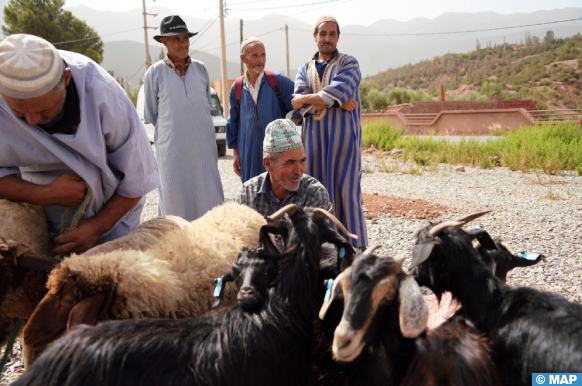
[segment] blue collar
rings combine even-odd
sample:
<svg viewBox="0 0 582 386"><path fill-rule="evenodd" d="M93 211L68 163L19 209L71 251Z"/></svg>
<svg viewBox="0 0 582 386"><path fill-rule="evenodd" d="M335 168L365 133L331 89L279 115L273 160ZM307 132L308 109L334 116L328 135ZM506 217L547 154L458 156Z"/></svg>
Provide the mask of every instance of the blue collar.
<svg viewBox="0 0 582 386"><path fill-rule="evenodd" d="M339 51L336 49L332 55L331 59L326 61L324 60L320 60L318 59L319 55L319 52L316 52L313 57L312 59L316 61L318 63L328 63L332 60L337 56L339 55Z"/></svg>

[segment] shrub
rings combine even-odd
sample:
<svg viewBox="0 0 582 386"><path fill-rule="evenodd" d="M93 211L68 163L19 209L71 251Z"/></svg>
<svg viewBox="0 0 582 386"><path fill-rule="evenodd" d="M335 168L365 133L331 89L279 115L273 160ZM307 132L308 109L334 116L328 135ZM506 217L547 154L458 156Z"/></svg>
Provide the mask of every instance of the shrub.
<svg viewBox="0 0 582 386"><path fill-rule="evenodd" d="M402 136L401 131L390 128L386 122L375 122L365 125L363 135L363 145L367 147L373 145L380 149L389 150L395 147L403 149L402 159L414 161L417 165L424 166L434 163L466 164L483 168L489 168L499 165L506 166L513 170L541 170L548 174L556 174L563 170L574 170L582 176L582 130L577 124L550 124L524 127L514 131L508 131L497 139L480 142L474 139L464 139L455 144L443 138L427 136Z"/></svg>
<svg viewBox="0 0 582 386"><path fill-rule="evenodd" d="M395 147L394 142L402 135L402 131L391 127L387 122L375 121L364 125L362 135L362 146L366 148L373 146L379 149L386 150L390 150Z"/></svg>

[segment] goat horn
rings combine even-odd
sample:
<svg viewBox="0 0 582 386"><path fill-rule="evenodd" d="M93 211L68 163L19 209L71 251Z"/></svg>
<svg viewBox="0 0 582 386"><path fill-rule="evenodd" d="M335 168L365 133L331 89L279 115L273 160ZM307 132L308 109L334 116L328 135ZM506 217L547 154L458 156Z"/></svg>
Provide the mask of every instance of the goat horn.
<svg viewBox="0 0 582 386"><path fill-rule="evenodd" d="M379 244L375 244L373 245L368 247L362 254L363 255L371 254L372 253L376 250L382 246Z"/></svg>
<svg viewBox="0 0 582 386"><path fill-rule="evenodd" d="M347 237L356 240L358 239L358 236L354 234L349 232L345 226L333 215L327 211L323 209L319 208L314 208L313 210L315 214L322 218L326 218L332 221L340 231L342 233Z"/></svg>
<svg viewBox="0 0 582 386"><path fill-rule="evenodd" d="M429 234L432 238L433 237L439 234L440 232L449 227L458 227L462 226L466 223L465 222L449 220L448 221L444 221L434 226L430 229Z"/></svg>
<svg viewBox="0 0 582 386"><path fill-rule="evenodd" d="M269 216L266 217L268 221L274 221L279 219L285 215L286 213L290 215L294 214L297 211L298 207L296 204L289 204L274 213Z"/></svg>
<svg viewBox="0 0 582 386"><path fill-rule="evenodd" d="M486 214L491 212L491 210L485 210L487 211L478 212L467 216L457 220L457 221L462 222L465 224L469 222Z"/></svg>

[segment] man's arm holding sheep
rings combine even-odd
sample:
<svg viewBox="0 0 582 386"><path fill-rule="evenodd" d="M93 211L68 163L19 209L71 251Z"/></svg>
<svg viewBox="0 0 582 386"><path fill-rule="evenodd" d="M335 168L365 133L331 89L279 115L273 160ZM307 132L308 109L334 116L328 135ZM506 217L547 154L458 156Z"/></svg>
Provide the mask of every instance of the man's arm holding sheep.
<svg viewBox="0 0 582 386"><path fill-rule="evenodd" d="M142 197L125 197L115 193L106 203L100 211L93 217L87 218L80 221L78 227L70 231L66 232L55 238L57 246L52 252L57 254L73 252L78 253L82 253L95 245L100 236L110 230L115 224L120 219L134 206L135 206Z"/></svg>
<svg viewBox="0 0 582 386"><path fill-rule="evenodd" d="M0 178L0 198L29 203L44 206L52 205L69 206L75 206L81 203L85 195L86 187L82 179L73 173L63 175L46 185L42 185L29 182L22 179L16 175L8 175Z"/></svg>
<svg viewBox="0 0 582 386"><path fill-rule="evenodd" d="M59 177L47 185L36 184L26 181L15 175L10 175L0 178L0 197L14 201L25 202L42 206L55 205L70 207L80 205L86 193L86 185L78 175L71 173ZM94 246L100 236L106 232L138 202L141 197L125 197L116 193L112 196L98 213L93 217L81 220L78 227L62 234L55 239L56 246L52 253L56 254L73 252L80 253Z"/></svg>

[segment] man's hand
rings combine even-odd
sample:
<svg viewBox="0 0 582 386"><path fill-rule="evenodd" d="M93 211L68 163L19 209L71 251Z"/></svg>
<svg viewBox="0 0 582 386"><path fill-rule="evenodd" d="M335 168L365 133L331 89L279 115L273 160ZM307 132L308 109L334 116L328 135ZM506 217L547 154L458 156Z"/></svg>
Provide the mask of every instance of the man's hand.
<svg viewBox="0 0 582 386"><path fill-rule="evenodd" d="M241 169L240 163L240 159L237 148L236 149L235 147L234 152L233 169L236 175L240 176L240 167Z"/></svg>
<svg viewBox="0 0 582 386"><path fill-rule="evenodd" d="M73 252L77 253L81 253L94 246L97 241L101 236L112 228L118 220L122 218L126 213L138 203L141 197L126 197L115 193L94 217L84 219L80 221L78 227L62 234L55 238L56 246L53 252L56 254L69 253Z"/></svg>
<svg viewBox="0 0 582 386"><path fill-rule="evenodd" d="M102 227L94 218L80 220L78 227L62 234L55 238L56 247L51 251L56 254L82 253L94 246L103 232Z"/></svg>
<svg viewBox="0 0 582 386"><path fill-rule="evenodd" d="M358 104L355 99L349 99L348 101L341 106L341 108L349 112L350 112L357 108L358 106Z"/></svg>
<svg viewBox="0 0 582 386"><path fill-rule="evenodd" d="M44 186L43 191L43 197L44 205L58 205L67 207L79 205L84 199L86 192L86 185L82 178L76 174L72 173L68 173L61 176L56 179L49 184Z"/></svg>
<svg viewBox="0 0 582 386"><path fill-rule="evenodd" d="M292 107L294 110L298 110L302 108L304 106L303 99L303 95L301 95L297 94L299 95L294 95L294 96L291 101Z"/></svg>
<svg viewBox="0 0 582 386"><path fill-rule="evenodd" d="M306 105L310 105L315 106L318 112L328 108L323 99L317 94L296 94L291 101L292 106L294 110L298 110Z"/></svg>
<svg viewBox="0 0 582 386"><path fill-rule="evenodd" d="M15 175L10 175L0 178L0 197L14 201L18 201L25 202L42 206L54 205L65 206L76 206L82 202L86 193L86 184L78 174L68 173L57 178L47 185L42 185L33 183L26 181Z"/></svg>

